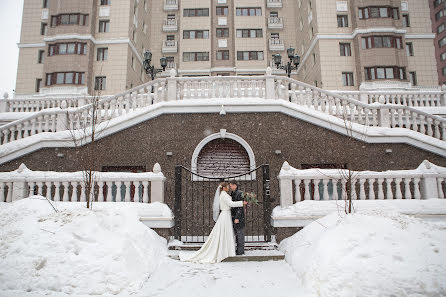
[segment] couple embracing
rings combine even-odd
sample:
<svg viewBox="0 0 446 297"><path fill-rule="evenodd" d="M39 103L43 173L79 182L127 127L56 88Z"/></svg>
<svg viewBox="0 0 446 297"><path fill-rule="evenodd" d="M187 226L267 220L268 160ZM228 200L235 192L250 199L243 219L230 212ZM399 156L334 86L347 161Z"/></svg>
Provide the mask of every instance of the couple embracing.
<svg viewBox="0 0 446 297"><path fill-rule="evenodd" d="M238 189L237 182L232 181L228 183L224 182L219 185L215 195L213 209L214 219L216 222L208 238L201 248L201 249L192 255L188 255L180 254L181 261L197 262L202 263L212 263L219 262L228 257L233 257L244 253L244 227L245 223L244 208L248 203L242 199L242 194ZM236 235L237 247L237 254L236 252L234 238L234 230Z"/></svg>

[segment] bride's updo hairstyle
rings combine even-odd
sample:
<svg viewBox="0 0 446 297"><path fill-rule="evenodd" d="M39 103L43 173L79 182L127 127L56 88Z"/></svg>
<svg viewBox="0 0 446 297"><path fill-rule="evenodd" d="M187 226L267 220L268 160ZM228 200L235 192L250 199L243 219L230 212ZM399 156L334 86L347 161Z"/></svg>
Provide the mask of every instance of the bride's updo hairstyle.
<svg viewBox="0 0 446 297"><path fill-rule="evenodd" d="M223 188L227 187L230 185L226 182L222 182L221 184L220 182L219 189L222 190L223 190Z"/></svg>

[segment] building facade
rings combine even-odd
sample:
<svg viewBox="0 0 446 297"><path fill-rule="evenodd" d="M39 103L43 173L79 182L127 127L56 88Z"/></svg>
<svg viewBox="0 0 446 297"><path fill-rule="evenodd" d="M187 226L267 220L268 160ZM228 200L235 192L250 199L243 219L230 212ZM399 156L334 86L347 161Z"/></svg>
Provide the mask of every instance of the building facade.
<svg viewBox="0 0 446 297"><path fill-rule="evenodd" d="M411 86L432 86L437 85L435 50L433 43L435 36L432 32L431 27L429 4L425 1L375 0L340 1L306 0L298 0L298 18L297 39L300 43L298 50L303 56L301 65L298 71L298 79L328 89L339 90L377 88L388 86L403 88Z"/></svg>
<svg viewBox="0 0 446 297"><path fill-rule="evenodd" d="M436 35L434 43L436 52L437 66L439 81L440 85L446 84L446 32L445 28L446 24L446 5L445 0L430 0L429 3L431 10L432 30Z"/></svg>
<svg viewBox="0 0 446 297"><path fill-rule="evenodd" d="M16 89L16 97L34 95L77 94L106 95L118 93L150 80L143 70L143 54L147 49L153 52L153 64L159 67L159 59L164 56L168 60L167 69L175 68L180 76L237 75L263 75L269 65L276 74L286 75L284 70L276 69L272 62L274 54L281 54L283 63L287 62L286 48L293 47L302 58L300 68L292 73L292 77L326 89L341 90L356 90L363 86L375 86L384 81L400 88L437 85L438 78L431 26L429 5L422 1L381 0L377 1L295 0L164 0L160 1L138 0L83 0L72 2L65 0L25 0ZM161 76L169 75L166 70Z"/></svg>

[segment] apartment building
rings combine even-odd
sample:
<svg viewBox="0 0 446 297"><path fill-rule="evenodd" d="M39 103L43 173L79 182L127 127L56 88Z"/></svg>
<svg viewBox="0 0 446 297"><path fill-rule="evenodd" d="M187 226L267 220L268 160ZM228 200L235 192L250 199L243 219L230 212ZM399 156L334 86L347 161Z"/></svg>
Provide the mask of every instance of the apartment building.
<svg viewBox="0 0 446 297"><path fill-rule="evenodd" d="M300 44L297 48L302 54L302 61L298 71L298 79L327 89L338 90L351 90L388 87L393 88L424 87L438 85L438 80L434 42L435 36L432 32L429 4L425 1L413 0L404 1L396 0L357 0L353 1L319 0L298 0L298 20L297 39Z"/></svg>
<svg viewBox="0 0 446 297"><path fill-rule="evenodd" d="M412 86L433 86L438 80L429 5L421 0L360 0L356 1L314 0L145 0L25 0L17 79L16 96L70 94L116 94L151 79L145 74L142 64L145 50L153 52L152 63L159 68L159 59L164 56L168 62L166 71L157 76L167 76L170 69L175 68L180 76L227 75L262 75L270 65L274 74L285 75L285 71L272 64L273 54L281 54L283 63L287 63L286 49L292 46L302 58L300 68L292 72L292 77L327 89L344 90L356 90L362 87L382 85L382 82L404 88Z"/></svg>
<svg viewBox="0 0 446 297"><path fill-rule="evenodd" d="M436 53L438 75L439 77L439 82L441 85L446 84L446 32L445 28L446 24L446 0L429 0L429 3L431 10L432 29L434 34L436 35L434 42Z"/></svg>

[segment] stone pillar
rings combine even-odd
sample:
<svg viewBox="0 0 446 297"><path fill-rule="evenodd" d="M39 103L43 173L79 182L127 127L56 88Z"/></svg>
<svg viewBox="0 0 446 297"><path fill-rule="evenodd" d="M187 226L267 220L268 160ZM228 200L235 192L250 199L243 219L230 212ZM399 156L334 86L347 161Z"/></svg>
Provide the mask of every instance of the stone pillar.
<svg viewBox="0 0 446 297"><path fill-rule="evenodd" d="M176 101L177 99L177 86L176 71L175 69L171 69L170 72L170 77L166 80L168 81L167 86L167 101Z"/></svg>
<svg viewBox="0 0 446 297"><path fill-rule="evenodd" d="M438 193L437 180L437 172L432 168L432 164L429 161L425 160L418 168L418 169L422 169L421 171L423 174L420 181L421 193L421 199L425 199L440 198L440 193Z"/></svg>
<svg viewBox="0 0 446 297"><path fill-rule="evenodd" d="M155 163L153 170L153 173L160 175L160 177L156 179L151 181L151 203L157 202L164 203L164 186L165 178L161 171L161 167L160 167L159 163Z"/></svg>
<svg viewBox="0 0 446 297"><path fill-rule="evenodd" d="M442 92L440 100L440 106L446 106L446 84L443 84L441 88Z"/></svg>
<svg viewBox="0 0 446 297"><path fill-rule="evenodd" d="M292 181L292 177L286 175L288 170L290 170L290 166L288 162L284 162L282 168L278 177L279 181L280 193L280 206L283 208L293 205L293 194Z"/></svg>
<svg viewBox="0 0 446 297"><path fill-rule="evenodd" d="M56 127L56 132L67 130L69 129L68 116L66 112L64 111L63 110L67 108L67 102L65 101L64 100L61 104L61 112L60 110L57 114Z"/></svg>
<svg viewBox="0 0 446 297"><path fill-rule="evenodd" d="M3 112L7 112L9 111L9 107L8 96L9 96L7 92L5 92L4 97L5 98L0 99L0 113Z"/></svg>
<svg viewBox="0 0 446 297"><path fill-rule="evenodd" d="M266 72L266 77L265 75L266 82L265 86L266 90L266 99L276 99L275 94L275 88L274 79L272 76L272 71L271 67L267 67Z"/></svg>
<svg viewBox="0 0 446 297"><path fill-rule="evenodd" d="M12 200L7 202L12 202L26 198L28 189L27 184L25 180L25 178L21 179L15 179L12 183ZM17 171L19 173L21 173L26 170L27 171L31 171L22 163L19 167Z"/></svg>
<svg viewBox="0 0 446 297"><path fill-rule="evenodd" d="M380 103L377 115L378 117L378 125L381 127L390 127L390 115L389 110L385 105L385 98L382 94L379 98L379 103Z"/></svg>

